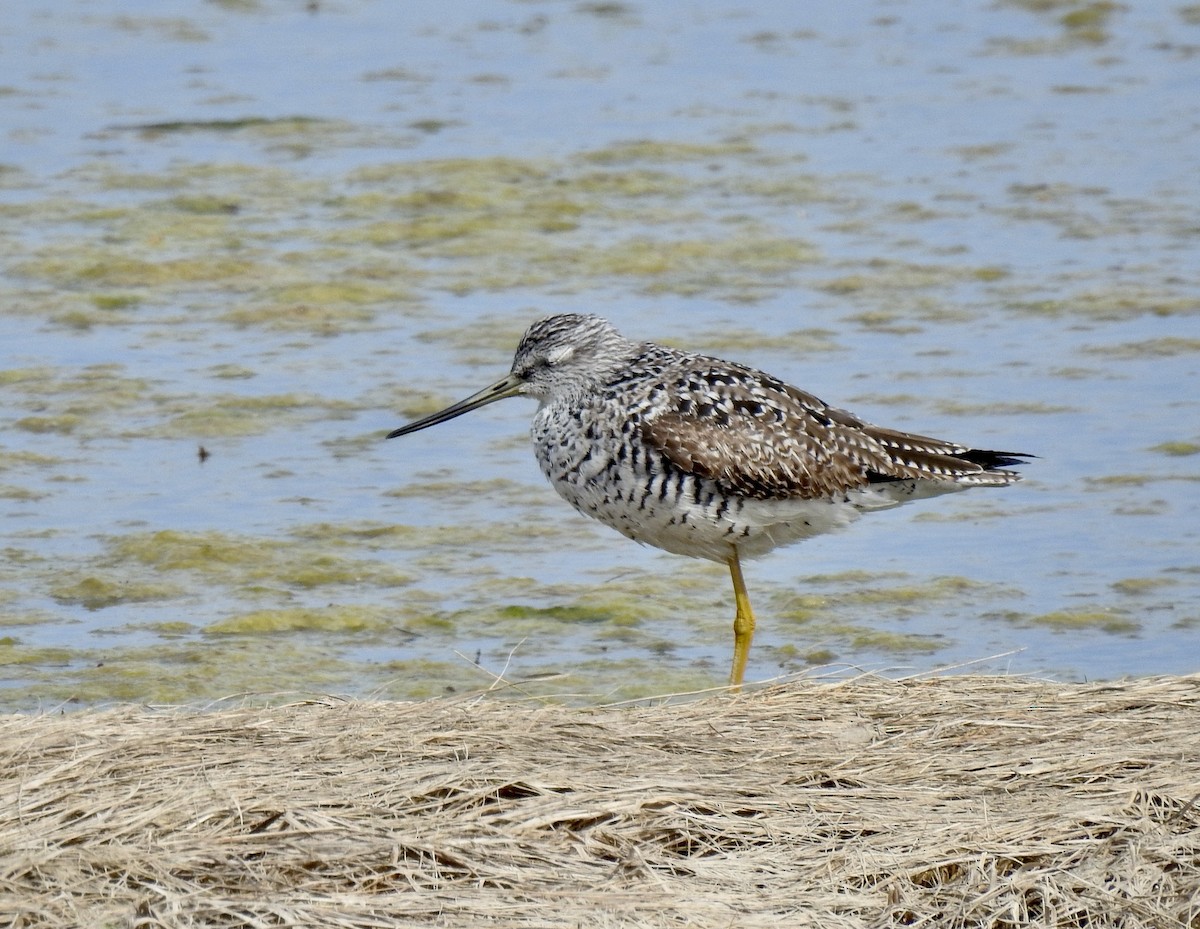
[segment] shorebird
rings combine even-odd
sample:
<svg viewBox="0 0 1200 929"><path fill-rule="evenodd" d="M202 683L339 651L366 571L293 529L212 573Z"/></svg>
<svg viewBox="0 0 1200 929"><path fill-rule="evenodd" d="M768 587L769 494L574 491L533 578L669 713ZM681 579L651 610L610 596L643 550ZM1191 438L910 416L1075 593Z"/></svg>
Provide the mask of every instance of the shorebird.
<svg viewBox="0 0 1200 929"><path fill-rule="evenodd" d="M540 468L558 493L580 512L639 542L674 553L727 564L735 596L734 649L730 685L741 688L755 625L740 560L846 525L862 513L969 487L1005 486L1021 479L1010 468L1032 455L986 450L876 426L752 367L623 337L607 320L593 315L560 314L541 319L531 325L518 345L509 375L467 398L387 434L391 439L439 424L498 400L520 395L540 401L530 431Z"/></svg>

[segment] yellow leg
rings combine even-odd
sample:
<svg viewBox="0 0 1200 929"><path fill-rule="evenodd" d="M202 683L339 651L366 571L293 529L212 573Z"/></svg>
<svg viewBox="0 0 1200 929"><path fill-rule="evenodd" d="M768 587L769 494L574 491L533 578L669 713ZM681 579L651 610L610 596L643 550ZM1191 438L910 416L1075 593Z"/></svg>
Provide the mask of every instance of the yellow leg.
<svg viewBox="0 0 1200 929"><path fill-rule="evenodd" d="M736 548L728 562L730 569L735 595L736 611L734 622L734 653L730 681L731 688L735 691L740 690L743 683L745 670L755 627L755 620L742 574Z"/></svg>

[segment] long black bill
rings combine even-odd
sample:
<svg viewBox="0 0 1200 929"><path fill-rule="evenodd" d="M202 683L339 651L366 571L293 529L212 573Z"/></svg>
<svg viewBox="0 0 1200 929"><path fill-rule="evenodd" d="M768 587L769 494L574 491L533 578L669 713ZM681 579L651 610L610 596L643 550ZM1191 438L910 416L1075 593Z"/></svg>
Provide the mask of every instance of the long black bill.
<svg viewBox="0 0 1200 929"><path fill-rule="evenodd" d="M438 412L429 415L392 431L385 437L390 439L418 431L447 421L478 408L499 400L518 395L524 381L511 374L494 384Z"/></svg>

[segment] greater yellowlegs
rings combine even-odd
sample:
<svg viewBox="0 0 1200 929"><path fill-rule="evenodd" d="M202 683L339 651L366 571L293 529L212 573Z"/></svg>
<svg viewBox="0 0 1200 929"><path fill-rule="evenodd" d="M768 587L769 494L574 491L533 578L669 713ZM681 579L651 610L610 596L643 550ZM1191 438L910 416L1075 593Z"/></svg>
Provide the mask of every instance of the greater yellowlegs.
<svg viewBox="0 0 1200 929"><path fill-rule="evenodd" d="M635 540L678 554L724 562L731 572L736 605L731 685L741 687L755 624L739 559L761 555L777 547L844 526L862 513L973 486L1005 486L1020 479L1008 466L1018 465L1030 455L986 450L875 426L754 368L623 337L608 321L597 316L568 314L539 319L523 335L508 376L454 405L390 432L388 438L409 434L510 396L528 396L540 401L530 431L543 473L561 496L581 512Z"/></svg>

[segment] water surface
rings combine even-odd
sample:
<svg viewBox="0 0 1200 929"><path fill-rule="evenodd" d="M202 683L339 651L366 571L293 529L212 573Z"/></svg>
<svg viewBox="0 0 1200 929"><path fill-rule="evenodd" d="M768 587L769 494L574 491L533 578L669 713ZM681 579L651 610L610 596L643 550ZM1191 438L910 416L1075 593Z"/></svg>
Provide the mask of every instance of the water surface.
<svg viewBox="0 0 1200 929"><path fill-rule="evenodd" d="M16 4L0 29L4 60L0 215L0 700L12 707L121 700L202 701L241 691L329 690L411 697L488 686L497 675L573 700L603 700L718 685L728 671L732 598L724 569L643 549L576 515L543 483L525 438L532 405L515 400L394 443L381 440L391 427L470 393L504 373L524 326L545 312L599 311L629 334L751 362L878 423L1041 456L1016 488L968 493L894 510L746 566L760 624L749 675L925 672L954 665L1067 679L1196 671L1200 615L1200 550L1197 539L1200 186L1200 19L1193 4L849 3L827 11L794 4L423 3L54 3Z"/></svg>

